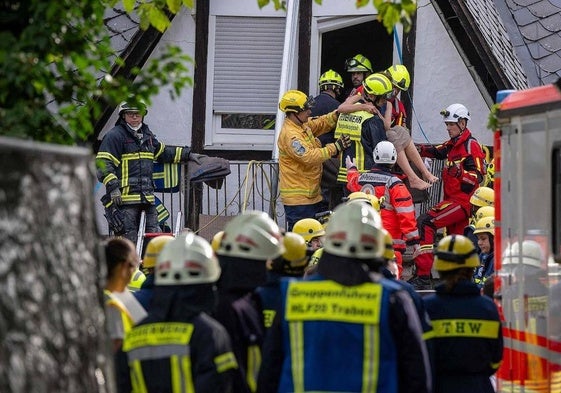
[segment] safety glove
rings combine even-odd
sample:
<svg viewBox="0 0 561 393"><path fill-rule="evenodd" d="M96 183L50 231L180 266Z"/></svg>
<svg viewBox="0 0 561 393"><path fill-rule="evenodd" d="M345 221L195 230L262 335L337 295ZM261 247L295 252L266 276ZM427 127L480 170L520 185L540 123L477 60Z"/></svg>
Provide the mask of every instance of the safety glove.
<svg viewBox="0 0 561 393"><path fill-rule="evenodd" d="M349 136L345 134L342 134L334 143L336 147L338 152L342 152L343 151L351 145L351 141Z"/></svg>
<svg viewBox="0 0 561 393"><path fill-rule="evenodd" d="M119 188L116 188L110 192L111 201L116 205L118 206L122 204L122 198L121 193Z"/></svg>

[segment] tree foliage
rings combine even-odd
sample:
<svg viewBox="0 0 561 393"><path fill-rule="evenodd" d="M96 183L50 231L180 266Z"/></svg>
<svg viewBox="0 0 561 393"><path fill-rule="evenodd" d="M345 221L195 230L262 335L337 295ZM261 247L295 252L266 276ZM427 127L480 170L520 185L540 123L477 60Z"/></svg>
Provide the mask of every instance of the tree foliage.
<svg viewBox="0 0 561 393"><path fill-rule="evenodd" d="M416 0L404 0L398 1L392 0L356 0L357 9L368 5L371 1L378 12L378 19L386 28L389 34L391 34L396 24L401 23L403 26L405 31L409 31L411 27L411 17L416 13ZM286 1L280 0L258 0L258 6L262 8L272 2L276 10L286 8ZM313 0L318 4L322 5L322 0Z"/></svg>
<svg viewBox="0 0 561 393"><path fill-rule="evenodd" d="M74 144L87 139L92 134L94 121L99 117L104 104L114 105L132 95L149 103L151 97L164 86L171 86L171 96L177 96L183 87L192 82L188 66L191 59L175 47L171 46L157 59L153 60L143 69L133 68L131 72L135 81L122 77L112 77L109 72L114 65L124 66L124 62L111 47L108 30L104 24L104 13L107 8L116 5L117 0L59 0L55 1L33 0L7 1L0 2L2 26L0 32L0 77L0 124L3 134L62 144ZM138 13L142 28L153 26L163 32L169 24L169 13L177 13L183 4L192 6L192 0L168 0L144 1L135 5L135 0L124 0L125 11Z"/></svg>

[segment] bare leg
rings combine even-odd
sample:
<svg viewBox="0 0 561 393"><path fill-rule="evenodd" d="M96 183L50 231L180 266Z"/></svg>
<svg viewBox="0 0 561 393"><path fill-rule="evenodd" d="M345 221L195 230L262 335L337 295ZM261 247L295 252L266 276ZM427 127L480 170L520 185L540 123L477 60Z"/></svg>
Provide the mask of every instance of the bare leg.
<svg viewBox="0 0 561 393"><path fill-rule="evenodd" d="M408 159L404 150L400 150L397 155L397 163L409 180L409 184L411 188L422 190L429 188L431 184L424 181L420 178L417 175L413 170L409 163Z"/></svg>
<svg viewBox="0 0 561 393"><path fill-rule="evenodd" d="M426 167L419 153L415 147L412 141L406 146L405 151L406 155L413 163L417 167L421 174L424 180L431 184L432 184L439 180L439 178L433 175Z"/></svg>

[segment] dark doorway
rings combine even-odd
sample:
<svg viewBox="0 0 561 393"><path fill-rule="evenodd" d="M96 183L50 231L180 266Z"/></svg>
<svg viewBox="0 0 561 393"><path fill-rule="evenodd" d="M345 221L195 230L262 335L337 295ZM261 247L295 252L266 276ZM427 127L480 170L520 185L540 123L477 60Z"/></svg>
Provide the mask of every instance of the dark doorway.
<svg viewBox="0 0 561 393"><path fill-rule="evenodd" d="M366 56L371 62L374 72L382 71L392 65L393 55L393 36L388 34L384 26L379 21L372 21L323 33L322 40L321 65L321 74L329 69L332 69L341 74L346 87L351 85L350 75L345 70L345 60L359 54Z"/></svg>

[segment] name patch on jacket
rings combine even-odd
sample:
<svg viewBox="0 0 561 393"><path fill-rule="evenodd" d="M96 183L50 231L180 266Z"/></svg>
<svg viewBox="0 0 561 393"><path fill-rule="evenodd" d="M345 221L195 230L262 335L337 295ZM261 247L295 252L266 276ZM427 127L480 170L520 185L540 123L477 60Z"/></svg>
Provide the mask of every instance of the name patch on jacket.
<svg viewBox="0 0 561 393"><path fill-rule="evenodd" d="M300 141L296 139L294 139L293 141L292 139L291 145L293 150L297 155L301 156L306 152L306 148L302 145Z"/></svg>
<svg viewBox="0 0 561 393"><path fill-rule="evenodd" d="M287 321L332 321L365 324L378 324L380 319L380 307L382 295L382 285L370 283L349 287L343 286L332 281L325 281L317 282L311 281L309 282L291 282L288 287L285 313Z"/></svg>
<svg viewBox="0 0 561 393"><path fill-rule="evenodd" d="M385 184L388 180L389 179L388 175L376 173L367 172L359 175L359 180L358 178L359 183L374 183Z"/></svg>

